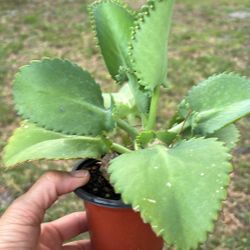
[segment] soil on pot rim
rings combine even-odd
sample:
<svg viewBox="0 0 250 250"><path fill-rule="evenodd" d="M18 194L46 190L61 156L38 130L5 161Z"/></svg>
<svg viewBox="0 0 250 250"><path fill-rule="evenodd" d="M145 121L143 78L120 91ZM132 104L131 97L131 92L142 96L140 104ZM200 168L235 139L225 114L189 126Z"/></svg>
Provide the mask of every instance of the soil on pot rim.
<svg viewBox="0 0 250 250"><path fill-rule="evenodd" d="M89 171L90 175L90 179L88 183L80 188L89 193L102 198L114 200L120 200L121 198L120 194L116 193L113 187L109 182L103 175L103 171L100 170L103 168L103 162L99 161L95 162L89 166L80 167L82 166L80 165L78 169L80 169L84 168L84 169Z"/></svg>

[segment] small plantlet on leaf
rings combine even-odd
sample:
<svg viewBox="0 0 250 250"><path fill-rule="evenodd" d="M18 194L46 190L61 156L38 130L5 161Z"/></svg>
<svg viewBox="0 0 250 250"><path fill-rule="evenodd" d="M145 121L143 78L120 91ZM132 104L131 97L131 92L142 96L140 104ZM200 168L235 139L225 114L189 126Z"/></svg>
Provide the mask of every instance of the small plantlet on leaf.
<svg viewBox="0 0 250 250"><path fill-rule="evenodd" d="M14 96L17 112L24 120L14 133L5 149L4 160L7 168L26 161L45 159L99 158L114 151L120 155L111 160L108 170L111 182L117 192L121 193L124 202L130 204L139 211L144 221L150 223L156 234L161 236L170 245L175 245L177 249L196 249L199 243L204 242L208 233L212 230L223 200L226 198L229 175L232 170L229 152L235 145L239 137L239 133L234 123L250 113L250 80L233 73L223 73L212 76L191 89L180 104L168 128L155 129L161 87L167 87L167 46L174 0L151 0L138 11L133 10L118 0L100 0L90 6L91 19L100 49L110 75L121 87L120 91L113 93L102 93L100 87L86 70L66 60L56 59L44 59L40 61L34 61L30 64L21 68L14 81ZM122 129L127 135L126 143L122 145L116 142Z"/></svg>

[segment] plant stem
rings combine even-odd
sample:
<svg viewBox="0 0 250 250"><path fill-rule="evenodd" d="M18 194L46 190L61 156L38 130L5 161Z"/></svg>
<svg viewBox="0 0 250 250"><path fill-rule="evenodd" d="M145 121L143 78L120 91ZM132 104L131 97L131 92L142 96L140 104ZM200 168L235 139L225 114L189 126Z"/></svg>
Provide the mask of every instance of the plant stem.
<svg viewBox="0 0 250 250"><path fill-rule="evenodd" d="M124 154L122 153L127 153L131 152L131 150L121 145L116 143L112 143L111 148L113 150L118 153Z"/></svg>
<svg viewBox="0 0 250 250"><path fill-rule="evenodd" d="M132 138L133 139L138 135L138 131L136 129L126 122L120 119L117 120L117 125L122 129L128 133Z"/></svg>
<svg viewBox="0 0 250 250"><path fill-rule="evenodd" d="M152 96L150 107L149 113L149 117L146 126L146 130L150 130L154 128L156 121L158 105L159 101L160 93L160 86L156 86L158 87L154 90L154 92Z"/></svg>

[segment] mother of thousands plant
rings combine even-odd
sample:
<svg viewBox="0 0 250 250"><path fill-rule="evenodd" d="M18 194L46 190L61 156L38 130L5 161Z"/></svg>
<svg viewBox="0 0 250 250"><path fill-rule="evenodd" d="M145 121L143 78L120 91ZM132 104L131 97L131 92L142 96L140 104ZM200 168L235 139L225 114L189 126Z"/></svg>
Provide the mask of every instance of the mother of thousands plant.
<svg viewBox="0 0 250 250"><path fill-rule="evenodd" d="M111 152L116 152L120 155L112 160L108 168L110 180L116 191L120 193L124 202L132 205L135 210L139 211L144 221L150 223L156 234L162 236L167 243L181 249L190 249L195 248L206 239L207 233L211 231L222 202L226 198L229 175L232 170L229 152L235 145L239 137L239 132L233 123L250 113L250 80L233 73L223 73L212 76L191 89L180 104L176 114L168 125L160 130L155 129L160 91L160 86L167 87L167 47L173 4L174 0L150 0L136 12L118 0L100 0L90 6L91 19L100 49L108 70L113 79L121 85L121 89L115 93L102 93L100 87L89 73L70 61L58 59L44 59L32 62L28 65L21 68L14 81L13 91L16 109L24 120L14 133L5 149L4 162L9 167L27 161L43 159L99 158ZM128 134L124 144L117 144L121 129Z"/></svg>

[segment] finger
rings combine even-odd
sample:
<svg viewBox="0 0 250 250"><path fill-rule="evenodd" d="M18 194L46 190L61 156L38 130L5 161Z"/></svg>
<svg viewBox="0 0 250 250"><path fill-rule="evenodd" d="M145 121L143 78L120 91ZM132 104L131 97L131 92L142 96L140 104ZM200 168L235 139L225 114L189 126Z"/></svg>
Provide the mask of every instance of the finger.
<svg viewBox="0 0 250 250"><path fill-rule="evenodd" d="M79 240L81 241L77 241L65 244L62 249L65 250L92 250L91 244L90 240Z"/></svg>
<svg viewBox="0 0 250 250"><path fill-rule="evenodd" d="M55 171L47 172L32 186L28 192L23 195L14 202L3 216L3 217L7 218L12 221L18 219L18 224L31 225L40 225L43 219L45 211L57 200L59 196L68 193L81 186L87 183L89 179L89 172L81 170L70 173Z"/></svg>
<svg viewBox="0 0 250 250"><path fill-rule="evenodd" d="M61 242L63 242L72 238L82 233L87 231L88 228L87 223L86 213L84 212L76 212L71 214L70 214L52 222L42 224L42 234L46 234L46 232L54 232L54 234L57 234Z"/></svg>

